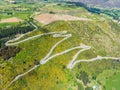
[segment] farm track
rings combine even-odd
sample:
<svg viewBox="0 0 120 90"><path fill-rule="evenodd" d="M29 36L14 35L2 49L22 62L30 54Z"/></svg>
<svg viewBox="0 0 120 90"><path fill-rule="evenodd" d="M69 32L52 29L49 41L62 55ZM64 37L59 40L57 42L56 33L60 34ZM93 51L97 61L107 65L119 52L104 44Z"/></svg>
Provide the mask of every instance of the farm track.
<svg viewBox="0 0 120 90"><path fill-rule="evenodd" d="M36 38L47 35L53 35L54 39L55 38L63 37L63 39L59 41L54 45L53 45L48 53L44 58L39 61L39 65L36 65L32 68L28 70L28 71L18 75L2 90L7 90L8 86L9 87L16 81L20 78L26 75L30 72L34 70L41 65L46 63L53 58L54 58L56 57L64 54L77 49L81 49L73 56L73 58L67 66L67 68L71 70L77 63L84 62L92 62L97 60L110 59L119 60L120 58L112 57L106 57L98 56L95 58L90 59L86 60L87 59L82 60L84 59L80 60L76 60L79 54L87 50L91 49L91 46L89 46L82 44L80 45L66 50L53 55L51 55L54 49L61 43L71 37L72 37L72 34L67 34L67 31L63 31L59 32L53 32L45 33L30 37L26 39L16 42L15 43L14 41L21 39L21 38L27 34L32 33L30 32L29 32L25 34L24 34L17 38L12 40L7 41L5 44L7 46L11 46L19 44L35 38ZM31 22L30 23L36 28L33 30L37 30L38 28L36 25ZM13 44L12 42L13 42L14 42Z"/></svg>

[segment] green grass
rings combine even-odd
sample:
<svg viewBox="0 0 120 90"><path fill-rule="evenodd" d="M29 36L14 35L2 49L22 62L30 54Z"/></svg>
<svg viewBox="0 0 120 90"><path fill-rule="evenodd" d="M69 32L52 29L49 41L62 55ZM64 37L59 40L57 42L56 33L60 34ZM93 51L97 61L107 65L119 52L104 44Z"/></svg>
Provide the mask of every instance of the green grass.
<svg viewBox="0 0 120 90"><path fill-rule="evenodd" d="M84 88L81 83L78 83L78 90L84 90Z"/></svg>
<svg viewBox="0 0 120 90"><path fill-rule="evenodd" d="M0 28L10 27L18 25L20 23L14 22L16 23L0 23Z"/></svg>
<svg viewBox="0 0 120 90"><path fill-rule="evenodd" d="M120 88L120 72L115 75L109 78L108 79L106 82L106 87L105 85L106 89L107 90L119 90Z"/></svg>
<svg viewBox="0 0 120 90"><path fill-rule="evenodd" d="M12 17L16 17L21 19L24 20L28 18L28 15L29 17L31 13L16 13L12 15L8 15L4 14L0 15L1 17L1 19L11 18Z"/></svg>

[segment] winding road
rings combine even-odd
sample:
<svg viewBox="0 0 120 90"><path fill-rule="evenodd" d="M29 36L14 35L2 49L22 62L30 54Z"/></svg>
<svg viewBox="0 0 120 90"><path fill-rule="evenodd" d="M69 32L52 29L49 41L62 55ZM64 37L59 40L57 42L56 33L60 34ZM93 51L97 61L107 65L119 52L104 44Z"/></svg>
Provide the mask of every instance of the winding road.
<svg viewBox="0 0 120 90"><path fill-rule="evenodd" d="M7 41L5 44L7 46L11 46L19 44L32 39L35 38L40 37L46 35L53 35L54 39L55 38L63 37L63 39L59 41L53 46L45 57L41 60L40 59L40 64L35 66L26 72L25 72L22 74L17 75L3 90L6 90L10 85L11 87L11 84L18 80L20 78L24 76L30 72L35 69L42 64L44 64L51 59L63 54L64 54L71 51L76 49L80 49L81 47L82 46L78 46L64 51L51 56L50 56L54 49L61 43L71 37L72 37L72 34L67 34L67 31L62 31L60 32L52 32L41 34L34 36L28 38L20 41L16 42L15 41L20 39L27 34L30 34L28 33L24 34L17 38L12 40ZM35 31L37 29L37 25L35 28L36 28Z"/></svg>
<svg viewBox="0 0 120 90"><path fill-rule="evenodd" d="M106 57L98 56L95 58L89 59L85 59L73 61L69 64L68 65L68 69L72 69L77 63L84 62L91 62L99 60L109 59L116 60L120 60L120 58L112 57Z"/></svg>
<svg viewBox="0 0 120 90"><path fill-rule="evenodd" d="M115 57L103 57L98 55L97 57L90 59L86 59L76 60L79 54L87 50L91 49L91 46L82 45L82 47L83 49L78 51L73 57L73 58L70 62L67 67L68 69L72 69L77 63L84 62L91 62L99 60L110 59L116 60L120 60L120 56L119 58Z"/></svg>
<svg viewBox="0 0 120 90"><path fill-rule="evenodd" d="M39 61L39 65L36 65L32 68L28 70L28 71L18 75L7 85L6 86L3 90L5 90L12 84L20 78L26 75L30 72L32 71L41 65L46 63L53 58L57 57L58 56L62 55L71 51L74 50L78 49L79 50L73 57L73 58L68 65L67 68L71 70L77 63L84 62L92 62L98 60L108 59L112 59L116 60L120 59L120 58L112 57L106 57L98 56L95 58L90 59L86 60L87 59L83 60L84 59L80 60L76 60L79 54L87 50L91 49L91 46L89 46L82 44L80 45L66 50L53 55L51 55L54 50L58 45L66 40L71 37L72 37L72 34L68 34L67 31L63 31L59 32L53 32L45 33L41 34L26 38L26 39L16 42L15 41L20 39L27 34L32 33L30 32L29 32L25 34L23 34L19 37L15 39L7 41L5 44L7 46L11 46L19 44L25 42L34 38L36 38L47 35L53 35L54 39L55 38L63 37L64 38L59 41L54 45L53 45L48 53L44 58ZM31 22L30 23L36 28L33 30L37 30L38 28L36 25Z"/></svg>

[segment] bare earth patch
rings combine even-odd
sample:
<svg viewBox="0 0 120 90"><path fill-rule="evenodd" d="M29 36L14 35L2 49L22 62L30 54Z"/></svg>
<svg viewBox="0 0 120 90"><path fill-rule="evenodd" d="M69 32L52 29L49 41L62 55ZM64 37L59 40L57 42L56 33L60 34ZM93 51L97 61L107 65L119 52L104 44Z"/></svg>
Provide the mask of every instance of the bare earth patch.
<svg viewBox="0 0 120 90"><path fill-rule="evenodd" d="M21 22L22 20L18 18L14 17L10 18L9 18L1 20L0 23L8 23L17 22Z"/></svg>
<svg viewBox="0 0 120 90"><path fill-rule="evenodd" d="M36 16L35 15L35 20L36 20L41 23L44 24L48 24L55 21L61 20L68 21L79 20L86 21L90 21L91 19L86 18L82 18L69 15L65 15L51 14L41 14Z"/></svg>

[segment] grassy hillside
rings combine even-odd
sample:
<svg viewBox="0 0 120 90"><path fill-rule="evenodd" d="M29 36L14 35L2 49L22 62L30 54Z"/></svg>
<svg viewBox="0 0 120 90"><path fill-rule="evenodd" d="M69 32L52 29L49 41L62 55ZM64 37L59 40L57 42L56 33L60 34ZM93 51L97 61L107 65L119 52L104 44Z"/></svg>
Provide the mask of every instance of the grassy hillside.
<svg viewBox="0 0 120 90"><path fill-rule="evenodd" d="M51 59L44 65L40 64L40 60L44 58L55 44L59 41L65 37L58 37L56 38L51 35L42 35L44 36L33 38L31 39L13 46L20 48L20 52L15 52L15 56L5 60L0 56L0 90L7 88L6 90L38 90L92 90L92 87L95 86L102 90L108 90L113 89L119 90L119 82L120 76L119 78L120 66L120 60L108 59L99 60L92 62L83 62L76 64L74 68L70 70L67 67L70 62L73 58L73 57L78 51L83 49L76 49ZM85 9L81 7L78 7L74 5L70 5L65 3L59 4L61 3L47 3L35 4L31 5L31 0L28 0L29 4L24 3L13 5L8 5L8 7L4 6L0 6L1 11L4 9L8 11L16 7L22 9L23 13L20 11L15 10L13 15L10 16L5 14L1 14L2 18L0 19L16 16L24 20L28 18L30 14L34 12L34 11L42 13L49 13L51 12L55 14L67 14L75 16L87 18L92 19L89 21L57 21L44 25L38 22L33 22L39 27L38 30L32 32L15 41L11 42L11 44L17 42L21 41L36 35L52 32L58 32L66 30L68 34L72 34L72 36L61 43L54 49L51 55L54 55L68 49L84 44L91 47L90 49L83 52L78 55L77 60L81 60L94 58L98 56L120 57L120 30L120 24L111 20L108 16L96 14L91 14ZM30 70L39 64L39 66L25 75L21 77L17 80L11 84L12 80L16 79L17 76L21 75ZM7 26L15 26L19 23L2 23L0 28L4 28ZM5 55L11 55L12 49L6 48L2 49L0 48L2 54L6 52L8 53ZM112 87L111 82L116 82ZM29 25L32 26L32 24ZM22 0L25 1L27 0Z"/></svg>
<svg viewBox="0 0 120 90"><path fill-rule="evenodd" d="M74 50L70 52L57 57L48 61L45 65L41 65L36 69L32 71L25 76L21 78L11 85L8 89L9 90L16 90L14 89L21 90L32 90L33 88L36 90L66 90L73 90L77 88L83 88L78 83L76 79L76 78L81 80L81 78L82 72L86 72L83 74L87 74L85 78L88 78L90 82L90 87L91 87L96 83L100 84L99 83L101 82L96 80L97 76L106 70L114 70L115 72L120 69L120 67L119 62L117 62L113 60L109 60L97 61L90 63L80 63L75 66L71 71L66 68L68 63L72 60L72 58L78 50ZM39 34L40 33L45 33L42 31L47 30L48 32L55 31L61 31L66 30L73 35L72 37L57 46L53 52L52 55L54 54L76 46L80 45L80 43L93 47L89 50L84 52L79 55L78 59L84 59L88 58L88 59L96 57L97 55L106 56L110 56L119 57L120 55L119 50L120 50L119 46L120 44L119 40L120 36L120 31L119 29L120 25L117 24L111 21L73 21L69 22L65 21L58 21L42 27L44 30L41 29L30 34L30 36ZM21 50L16 56L12 58L8 61L5 61L1 60L2 64L1 74L2 78L1 83L2 83L0 88L4 88L10 81L14 79L15 76L24 72L25 72L36 65L49 51L52 46L58 41L62 39L63 38L53 38L52 35L46 35L48 36L44 36L27 41L18 45L21 49ZM82 79L84 80L84 76Z"/></svg>

